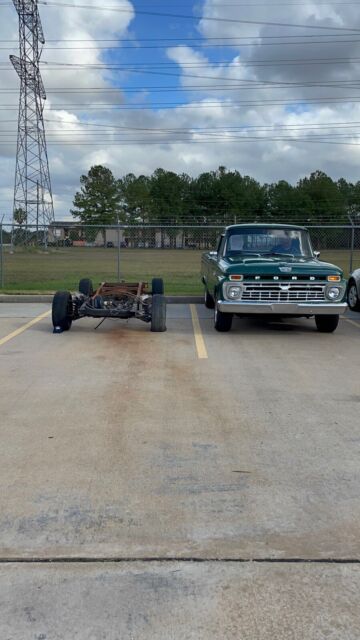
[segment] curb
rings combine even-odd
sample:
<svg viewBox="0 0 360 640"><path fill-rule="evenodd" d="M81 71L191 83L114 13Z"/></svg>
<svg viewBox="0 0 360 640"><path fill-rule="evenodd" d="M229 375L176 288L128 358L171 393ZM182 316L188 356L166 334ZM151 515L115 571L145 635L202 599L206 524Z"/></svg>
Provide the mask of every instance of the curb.
<svg viewBox="0 0 360 640"><path fill-rule="evenodd" d="M0 304L3 303L52 303L53 295L40 295L42 294L35 295L27 294L1 295L0 293ZM166 296L166 300L168 304L200 304L204 301L202 296Z"/></svg>
<svg viewBox="0 0 360 640"><path fill-rule="evenodd" d="M20 294L8 295L2 294L4 295L0 295L0 303L52 303L53 295L40 295L42 294L36 295L26 294L22 295Z"/></svg>

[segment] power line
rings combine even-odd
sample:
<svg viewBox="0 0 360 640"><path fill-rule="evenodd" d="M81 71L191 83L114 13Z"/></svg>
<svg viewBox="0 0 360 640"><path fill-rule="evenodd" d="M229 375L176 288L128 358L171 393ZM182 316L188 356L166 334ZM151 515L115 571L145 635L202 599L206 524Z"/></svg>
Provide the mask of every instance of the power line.
<svg viewBox="0 0 360 640"><path fill-rule="evenodd" d="M256 36L249 38L249 42L238 41L242 38L231 38L232 42L212 43L211 38L204 41L203 39L176 39L176 43L178 47L184 46L183 42L193 41L192 44L200 49L225 48L239 48L261 46L294 46L308 44L314 45L333 44L352 44L360 42L360 39L339 39L340 35L333 35L338 39L325 40L300 40L286 41L280 40L273 42L265 41L270 39L288 38L308 38L321 37L321 33L316 36L308 36L304 35L300 36L274 36L270 37L266 36ZM46 50L61 51L84 50L130 50L136 52L143 50L156 50L167 49L172 46L168 43L163 45L159 43L155 45L141 45L138 40L134 41L130 40L134 44L131 46L108 46L93 46L89 47L79 46L75 47L71 46L61 47L46 47ZM115 39L107 40L55 40L51 42L90 42L94 43L103 42L129 42L129 40L124 41ZM13 44L13 49L18 46L11 41L7 42ZM8 47L0 47L0 50L8 50ZM8 41L3 40L0 40L2 44ZM224 40L222 39L216 38L215 40ZM349 38L349 34L345 36ZM322 37L330 37L328 35Z"/></svg>
<svg viewBox="0 0 360 640"><path fill-rule="evenodd" d="M172 42L179 43L179 39L182 42L195 42L193 41L208 42L219 41L220 43L228 41L249 40L259 39L262 40L281 40L284 38L294 39L303 38L309 39L318 38L322 39L331 37L336 38L349 38L349 33L339 34L289 34L275 35L231 36L224 36L212 37L208 36L186 37L166 37L144 38L133 37L131 38L81 38L69 39L65 38L53 39L47 39L46 43L67 42L111 42L132 43L136 45L142 42ZM0 39L0 43L17 44L17 41L13 39L9 40L5 39Z"/></svg>
<svg viewBox="0 0 360 640"><path fill-rule="evenodd" d="M80 134L87 135L89 131L98 131L98 129L103 129L110 130L99 135L112 133L114 130L131 131L138 131L156 133L160 132L165 133L172 133L185 132L192 133L213 131L218 132L238 131L240 132L253 131L270 131L279 130L292 131L309 130L314 131L324 129L344 129L360 126L360 121L335 122L315 123L303 123L286 125L282 124L256 125L244 125L212 127L206 127L198 126L182 128L170 128L125 126L117 125L111 123L85 122L75 122L68 120L61 120L61 125L66 124L72 124L74 128L66 129L62 126L61 129L49 129L50 135L58 132L62 134L65 131L69 131L73 134ZM75 129L74 127L83 127L81 126L94 127L96 128L82 132ZM45 119L46 123L60 124L58 120ZM11 121L6 122L16 122L15 120Z"/></svg>
<svg viewBox="0 0 360 640"><path fill-rule="evenodd" d="M304 140L310 133L315 139L326 139L343 138L359 140L360 132L359 126L356 129L343 127L334 128L328 127L320 128L296 128L280 129L277 127L260 129L252 129L234 130L230 129L222 132L218 130L190 131L172 130L161 132L160 130L148 131L132 129L120 132L112 130L108 131L91 130L87 131L71 130L56 130L50 131L47 139L55 142L64 143L70 142L74 143L86 141L96 141L98 137L102 138L101 144L105 142L104 137L109 137L111 141L125 141L130 138L126 137L137 131L141 131L146 137L142 138L142 141L151 140L156 136L161 135L157 140L161 142L171 141L172 140L169 136L175 134L185 141L209 139L210 140L226 142L232 140L249 139L248 133L257 133L262 134L276 132L279 134L283 132L287 134L298 133L306 134L305 138L298 138ZM16 135L16 131L4 133L0 132L0 138L7 142L14 142ZM114 136L121 134L125 137L118 138ZM263 139L269 136L257 136ZM314 136L314 132L320 134Z"/></svg>
<svg viewBox="0 0 360 640"><path fill-rule="evenodd" d="M251 2L227 3L218 2L220 3L213 2L213 7L218 7L222 8L227 7L271 7L284 6L288 7L295 6L312 6L312 2L308 1L309 2L273 2L269 3L263 2L249 3ZM357 1L348 1L344 2L317 2L317 6L358 6L360 3ZM155 2L151 2L152 7L158 6L163 7L165 3ZM183 6L187 4L193 5L193 0L188 0L187 2L183 0L180 6ZM0 6L11 6L11 2L1 2ZM150 3L137 2L137 6L141 6L144 4L147 8ZM166 1L167 6L167 0Z"/></svg>
<svg viewBox="0 0 360 640"><path fill-rule="evenodd" d="M312 6L313 2L307 1L309 2L260 2L252 3L248 2L230 3L225 3L221 2L217 3L213 2L212 6L221 8L228 7L268 7L285 6L289 7L294 6ZM348 1L344 2L317 2L317 6L358 6L360 3L357 1ZM136 6L142 6L143 4L147 7L151 4L152 7L156 6L163 7L165 3L155 2L150 3L138 1ZM187 1L183 0L180 6L184 6L184 4L188 4L193 5L193 0L189 0ZM11 2L1 2L0 6L10 6ZM165 0L166 7L169 0ZM128 7L126 3L125 7Z"/></svg>
<svg viewBox="0 0 360 640"><path fill-rule="evenodd" d="M139 71L146 71L150 69L176 68L180 67L179 72L183 69L210 68L214 65L223 65L229 72L233 69L245 67L283 66L314 65L331 65L357 63L360 62L360 58L339 58L317 58L275 59L257 60L253 62L239 60L239 61L212 60L206 63L189 63L167 62L149 62L127 63L73 63L50 61L42 61L42 65L51 70L59 70L79 68L91 69L122 70L130 71L134 70ZM218 76L214 79L224 79ZM0 63L0 67L7 63ZM211 79L208 75L204 77Z"/></svg>
<svg viewBox="0 0 360 640"><path fill-rule="evenodd" d="M341 126L360 125L360 121L348 121L346 122L322 122L321 124L317 123L303 123L299 125L275 125L279 128L285 128L297 126L308 127L318 127ZM68 124L80 124L88 126L93 126L117 128L126 128L140 130L149 130L149 128L140 127L124 127L110 123L84 122L74 122L70 120L61 120L61 124L65 123ZM232 128L241 129L245 127L250 128L261 128L274 125L238 125L235 127L228 127L224 126L220 127L211 127L211 129L226 129ZM58 120L45 119L46 122L53 123L59 123ZM197 128L198 129L209 129L209 127L189 127L189 129ZM170 130L167 128L161 128L158 130ZM17 122L15 121L7 121L10 122Z"/></svg>
<svg viewBox="0 0 360 640"><path fill-rule="evenodd" d="M352 44L359 43L360 39L354 39L350 40L336 40L316 41L306 42L308 41L294 42L262 42L256 43L252 42L246 43L218 44L207 44L195 45L201 48L222 48L229 47L234 48L238 47L242 48L246 47L265 46L285 46L307 45L311 44L311 46L316 45L330 44L334 45L339 44ZM46 51L87 51L110 50L119 50L121 51L129 49L137 53L138 51L145 50L150 50L168 49L169 45L134 46L130 47L124 46L104 46L82 47L46 47ZM0 47L0 50L8 51L10 47ZM179 41L179 47L182 46Z"/></svg>
<svg viewBox="0 0 360 640"><path fill-rule="evenodd" d="M161 86L156 85L152 86L143 85L136 87L121 86L111 88L107 87L57 88L50 88L46 93L53 94L94 94L99 93L108 94L137 93L147 90L154 92L168 93L181 92L190 92L194 91L198 92L231 91L261 89L271 88L271 89L308 88L360 88L360 80L356 79L352 80L340 80L323 82L309 81L305 82L265 81L246 79L233 80L240 84L232 86L215 84L202 84L190 85L182 87L165 85ZM7 94L17 93L16 89L1 88L0 93ZM203 77L207 80L218 80L218 78ZM303 97L302 102L307 102Z"/></svg>
<svg viewBox="0 0 360 640"><path fill-rule="evenodd" d="M219 23L230 23L247 24L269 26L311 29L344 32L359 33L360 29L353 29L342 27L329 27L321 25L309 25L290 23L268 22L270 21L249 20L230 18L217 18L204 16L180 14L176 14L138 10L135 13L133 9L107 6L99 6L80 4L76 4L62 3L44 0L39 0L39 4L50 7L66 7L76 9L84 9L102 11L111 11L135 15L141 15L159 17L166 17L180 19L207 21Z"/></svg>
<svg viewBox="0 0 360 640"><path fill-rule="evenodd" d="M176 133L191 135L210 133L214 135L232 133L246 133L249 131L269 132L278 131L312 131L330 130L333 132L339 130L350 130L353 132L357 132L360 122L356 122L340 123L310 124L303 123L284 125L277 124L224 126L220 127L203 127L199 126L187 127L166 127L168 128L150 127L122 126L109 124L81 122L73 123L73 128L54 128L49 130L49 135L63 135L67 136L69 131L72 135L87 136L89 133L99 135L112 135L119 132L126 133L138 131L148 134L156 134L161 133L165 134ZM0 130L0 135L12 137L16 130L12 131L8 129L4 130ZM46 122L60 124L58 120L46 120ZM87 125L94 128L84 130L80 130ZM71 121L61 121L65 124ZM15 123L17 121L7 121Z"/></svg>
<svg viewBox="0 0 360 640"><path fill-rule="evenodd" d="M350 146L360 146L360 142L358 143L343 141L339 142L335 142L331 139L319 137L319 139L314 139L317 137L307 138L277 137L248 137L243 138L209 139L196 140L190 139L176 140L166 139L153 140L135 139L133 140L123 139L116 141L106 141L106 148L113 146L117 147L145 145L148 146L187 144L228 144L256 142L278 142L301 143L320 144ZM49 142L49 146L73 147L71 146L81 147L85 146L94 147L99 146L104 148L104 142L93 142L73 141L66 142ZM7 147L13 143L8 142L6 143L0 143L0 147Z"/></svg>
<svg viewBox="0 0 360 640"><path fill-rule="evenodd" d="M89 102L63 103L58 103L55 110L72 107L103 108L111 107L122 110L145 110L170 108L193 109L197 108L204 109L208 108L229 107L229 108L245 106L293 106L300 107L308 104L327 103L335 102L336 103L348 103L360 101L360 95L355 96L336 96L306 97L302 96L284 99L273 98L256 100L252 99L233 101L230 98L224 101L217 99L204 99L194 103L182 103L177 101L169 102L152 102L148 104L120 104L112 102L88 103ZM8 104L0 106L1 110L15 108L16 104ZM54 110L46 105L44 110Z"/></svg>
<svg viewBox="0 0 360 640"><path fill-rule="evenodd" d="M59 110L68 109L80 111L96 110L105 111L151 111L155 109L160 110L195 110L199 109L204 110L222 107L222 109L229 108L237 110L246 107L268 108L270 106L290 106L298 108L309 104L313 105L320 104L356 104L360 102L360 96L339 98L334 97L320 98L295 98L287 101L281 100L228 102L217 101L213 103L197 104L184 104L176 102L170 103L157 103L149 105L136 105L130 106L111 103L98 103L94 104L82 103L70 104L72 103L59 104L55 107L46 107L45 112L58 112ZM17 111L17 105L1 105L0 110L5 111Z"/></svg>

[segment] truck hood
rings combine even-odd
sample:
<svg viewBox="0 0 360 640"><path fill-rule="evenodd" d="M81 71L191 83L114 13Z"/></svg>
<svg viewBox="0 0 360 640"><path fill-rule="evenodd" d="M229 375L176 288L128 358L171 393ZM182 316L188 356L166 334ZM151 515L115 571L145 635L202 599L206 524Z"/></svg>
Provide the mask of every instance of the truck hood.
<svg viewBox="0 0 360 640"><path fill-rule="evenodd" d="M243 256L244 257L228 258L222 260L224 270L228 275L240 273L246 275L279 275L284 274L303 275L308 274L317 276L332 274L337 274L342 276L343 272L340 268L333 264L320 261L314 258L286 258L278 256L257 257Z"/></svg>

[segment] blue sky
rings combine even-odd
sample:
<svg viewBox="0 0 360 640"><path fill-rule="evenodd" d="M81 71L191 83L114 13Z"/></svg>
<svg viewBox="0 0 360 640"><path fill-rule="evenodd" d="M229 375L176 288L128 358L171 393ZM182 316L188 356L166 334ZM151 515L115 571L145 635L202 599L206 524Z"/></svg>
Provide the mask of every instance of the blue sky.
<svg viewBox="0 0 360 640"><path fill-rule="evenodd" d="M181 71L178 65L170 60L167 54L167 48L185 45L202 52L212 62L222 61L227 62L231 61L234 51L228 47L210 47L208 41L203 37L198 29L199 20L196 16L202 15L202 4L189 2L182 4L163 2L156 2L148 4L141 0L132 0L136 13L136 17L131 23L129 30L129 37L133 39L133 43L124 43L124 50L108 50L104 55L104 59L107 63L134 64L134 67L147 64L149 73L132 73L128 72L125 76L119 72L119 87L125 82L126 86L137 88L142 91L144 87L157 87L156 91L150 89L146 104L156 109L156 104L161 103L187 104L191 98L199 94L181 90ZM195 16L191 19L186 19L147 15L143 15L139 12L149 10L160 13L178 14ZM130 93L128 99L133 102L135 95ZM196 69L188 72L195 74L202 72ZM160 65L154 68L150 65ZM192 84L196 84L195 77ZM158 87L165 87L163 91ZM116 84L114 78L112 82Z"/></svg>

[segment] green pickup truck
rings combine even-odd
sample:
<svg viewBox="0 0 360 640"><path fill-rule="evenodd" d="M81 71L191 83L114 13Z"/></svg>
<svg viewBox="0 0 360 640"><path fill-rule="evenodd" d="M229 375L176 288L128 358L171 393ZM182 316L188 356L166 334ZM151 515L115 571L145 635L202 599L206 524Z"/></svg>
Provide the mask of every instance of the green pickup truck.
<svg viewBox="0 0 360 640"><path fill-rule="evenodd" d="M308 230L301 226L274 224L241 224L227 227L220 238L217 250L203 254L201 274L205 290L205 306L214 309L214 324L216 330L223 332L231 329L233 315L245 316L300 317L315 317L316 326L319 331L329 333L335 330L339 321L339 316L347 310L346 295L347 283L340 268L336 266L319 260L319 253L313 251Z"/></svg>

